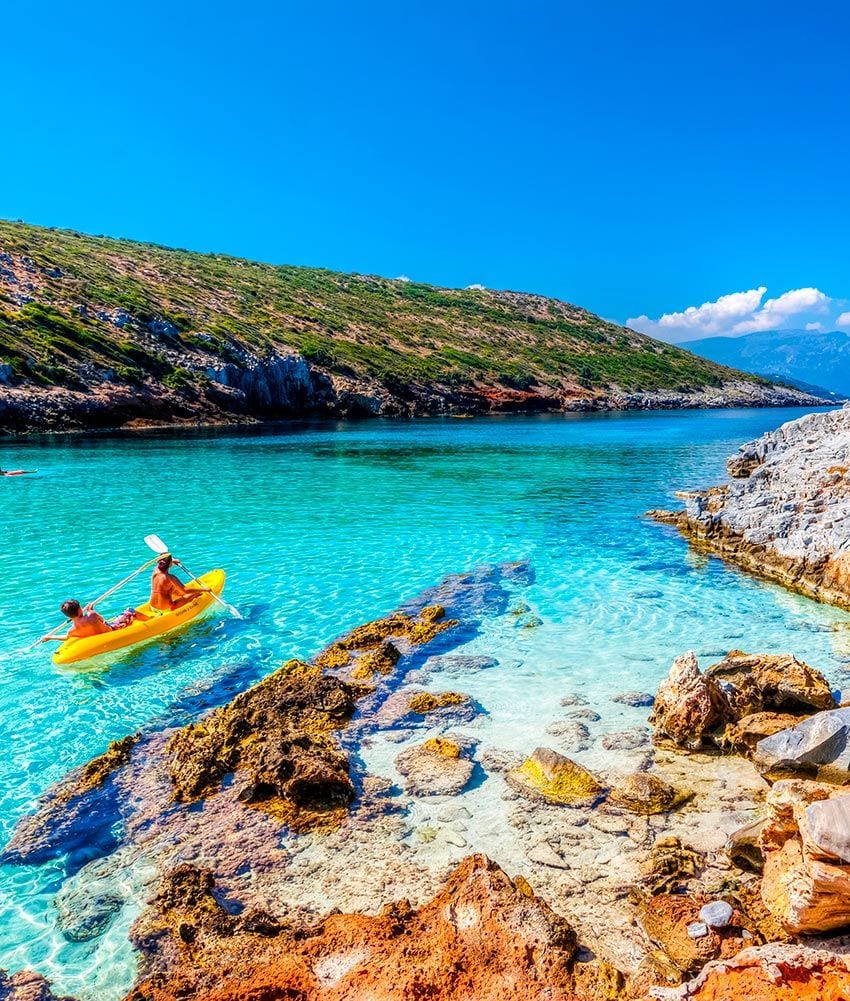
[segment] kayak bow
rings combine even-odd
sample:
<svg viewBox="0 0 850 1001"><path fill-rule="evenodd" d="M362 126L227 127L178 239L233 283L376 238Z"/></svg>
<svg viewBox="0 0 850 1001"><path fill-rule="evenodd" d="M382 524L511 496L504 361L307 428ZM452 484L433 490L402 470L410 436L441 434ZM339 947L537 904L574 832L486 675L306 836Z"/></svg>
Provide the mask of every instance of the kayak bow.
<svg viewBox="0 0 850 1001"><path fill-rule="evenodd" d="M197 618L212 605L223 589L226 577L224 570L216 569L199 577L198 583L192 582L187 585L187 590L199 590L199 596L192 601L172 611L159 612L153 609L149 602L136 606L138 612L152 616L148 621L135 621L128 626L110 632L88 637L67 639L59 646L52 659L54 664L63 665L83 661L111 652L135 646L157 637L184 627ZM204 591L199 585L210 590Z"/></svg>

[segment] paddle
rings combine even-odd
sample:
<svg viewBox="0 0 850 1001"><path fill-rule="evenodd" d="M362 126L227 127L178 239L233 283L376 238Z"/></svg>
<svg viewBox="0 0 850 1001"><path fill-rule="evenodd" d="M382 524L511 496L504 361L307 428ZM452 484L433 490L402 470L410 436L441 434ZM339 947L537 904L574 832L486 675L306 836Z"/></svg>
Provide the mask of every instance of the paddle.
<svg viewBox="0 0 850 1001"><path fill-rule="evenodd" d="M140 567L117 584L110 588L94 600L83 607L93 607L114 593L146 569L155 563L156 559L146 561L141 567ZM27 648L29 652L41 643L56 636L62 629L70 627L67 620L37 640Z"/></svg>
<svg viewBox="0 0 850 1001"><path fill-rule="evenodd" d="M215 600L225 608L230 614L239 619L243 618L239 611L233 606L228 603L210 589L205 587L195 575L181 562L179 564L193 581L203 590L211 594ZM172 552L159 537L153 533L144 537L144 542L149 548L160 556L163 556Z"/></svg>

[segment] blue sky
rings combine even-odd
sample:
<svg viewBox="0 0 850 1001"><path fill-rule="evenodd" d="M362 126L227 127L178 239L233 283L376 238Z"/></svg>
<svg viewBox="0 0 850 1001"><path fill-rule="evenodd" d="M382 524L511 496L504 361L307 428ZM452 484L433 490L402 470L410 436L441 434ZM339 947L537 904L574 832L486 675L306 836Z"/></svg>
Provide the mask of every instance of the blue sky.
<svg viewBox="0 0 850 1001"><path fill-rule="evenodd" d="M844 3L678 2L315 4L244 2L113 4L45 0L37 10L19 3L3 10L5 118L0 161L0 216L266 260L397 276L458 287L473 283L556 295L621 321L629 318L674 340L748 324L748 313L714 331L726 295L748 294L755 326L764 303L798 290L821 293L812 311L782 314L783 324L834 324L850 307L842 297L850 295L850 60L850 7ZM692 324L658 319L705 303L712 307Z"/></svg>

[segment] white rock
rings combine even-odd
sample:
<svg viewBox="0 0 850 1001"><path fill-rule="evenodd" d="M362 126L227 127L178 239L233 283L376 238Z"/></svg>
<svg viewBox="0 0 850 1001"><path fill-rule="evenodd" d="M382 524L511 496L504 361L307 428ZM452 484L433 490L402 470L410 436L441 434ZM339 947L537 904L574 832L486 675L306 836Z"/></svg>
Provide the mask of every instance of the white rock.
<svg viewBox="0 0 850 1001"><path fill-rule="evenodd" d="M710 927L717 928L726 927L731 921L733 914L733 907L724 901L714 901L703 906L699 913L700 920Z"/></svg>

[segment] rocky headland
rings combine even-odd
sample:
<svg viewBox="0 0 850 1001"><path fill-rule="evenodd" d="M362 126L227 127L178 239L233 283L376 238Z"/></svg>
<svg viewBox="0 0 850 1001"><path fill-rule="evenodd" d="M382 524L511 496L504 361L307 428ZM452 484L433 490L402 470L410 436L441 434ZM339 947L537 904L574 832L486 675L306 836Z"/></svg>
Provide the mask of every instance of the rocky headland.
<svg viewBox="0 0 850 1001"><path fill-rule="evenodd" d="M656 408L819 405L818 396L716 364L607 321L579 307L537 295L482 289L443 289L411 282L305 268L283 267L0 221L0 433L254 422L297 417L328 418Z"/></svg>
<svg viewBox="0 0 850 1001"><path fill-rule="evenodd" d="M850 609L850 408L809 414L742 446L727 462L728 483L680 493L686 504L684 510L649 512L655 519L675 526L697 546L814 599Z"/></svg>

